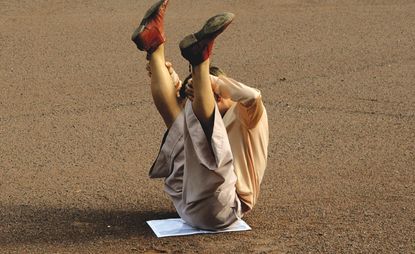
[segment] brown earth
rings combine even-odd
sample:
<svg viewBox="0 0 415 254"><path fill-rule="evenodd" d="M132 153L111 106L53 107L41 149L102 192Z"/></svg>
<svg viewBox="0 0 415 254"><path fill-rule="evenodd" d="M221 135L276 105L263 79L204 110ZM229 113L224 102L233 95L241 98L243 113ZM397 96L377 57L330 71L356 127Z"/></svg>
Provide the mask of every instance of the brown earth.
<svg viewBox="0 0 415 254"><path fill-rule="evenodd" d="M187 65L180 55L177 44L183 36L199 28L208 17L222 11L233 11L237 19L217 41L212 61L226 70L230 76L262 90L270 120L269 164L264 180L259 204L245 219L254 228L250 232L157 239L145 223L149 219L176 217L174 209L162 189L162 180L149 180L147 173L158 149L164 128L151 100L145 68L145 54L137 51L130 40L130 35L152 1L123 0L57 1L37 0L1 0L0 8L0 252L9 253L51 252L68 253L190 252L211 253L301 253L306 252L415 253L415 2L411 0L271 0L252 1L192 0L171 1L166 19L168 57L182 76L187 74Z"/></svg>

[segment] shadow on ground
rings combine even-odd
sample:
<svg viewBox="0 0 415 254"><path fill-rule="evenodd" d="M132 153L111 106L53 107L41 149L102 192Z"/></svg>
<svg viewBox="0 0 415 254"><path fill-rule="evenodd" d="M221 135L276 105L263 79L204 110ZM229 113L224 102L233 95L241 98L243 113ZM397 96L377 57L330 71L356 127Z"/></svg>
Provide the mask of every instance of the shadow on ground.
<svg viewBox="0 0 415 254"><path fill-rule="evenodd" d="M41 208L30 206L22 206L4 207L0 206L0 245L36 243L75 243L92 241L100 238L111 239L121 239L136 236L152 234L151 229L146 225L146 220L176 217L179 217L176 213L169 211L131 211L97 210L82 210L74 208L51 208L49 207Z"/></svg>

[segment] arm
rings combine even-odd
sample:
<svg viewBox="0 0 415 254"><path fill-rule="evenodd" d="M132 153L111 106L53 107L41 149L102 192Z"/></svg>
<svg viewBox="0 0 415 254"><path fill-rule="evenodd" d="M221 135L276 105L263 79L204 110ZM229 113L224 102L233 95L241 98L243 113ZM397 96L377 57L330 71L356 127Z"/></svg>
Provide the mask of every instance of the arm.
<svg viewBox="0 0 415 254"><path fill-rule="evenodd" d="M249 129L255 127L260 120L263 114L264 110L264 106L262 102L260 90L252 88L230 78L223 76L217 77L211 75L211 79L212 87L215 93L224 98L229 98L237 103L238 112L238 116L244 126L245 126Z"/></svg>
<svg viewBox="0 0 415 254"><path fill-rule="evenodd" d="M214 92L225 99L229 98L234 101L240 103L246 107L250 107L254 103L260 98L260 91L245 85L231 78L223 76L218 77L211 75L210 78L211 78L212 88Z"/></svg>

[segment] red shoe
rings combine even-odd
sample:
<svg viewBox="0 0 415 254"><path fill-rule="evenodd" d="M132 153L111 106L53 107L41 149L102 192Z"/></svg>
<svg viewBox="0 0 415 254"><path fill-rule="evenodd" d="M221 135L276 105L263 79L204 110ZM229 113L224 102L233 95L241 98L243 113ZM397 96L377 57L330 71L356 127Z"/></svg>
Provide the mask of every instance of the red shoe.
<svg viewBox="0 0 415 254"><path fill-rule="evenodd" d="M198 65L210 57L212 51L214 40L219 34L223 32L226 28L232 21L235 15L231 13L223 13L212 17L207 21L200 31L196 33L188 35L181 41L179 45L181 52L182 56L190 62L193 66Z"/></svg>
<svg viewBox="0 0 415 254"><path fill-rule="evenodd" d="M166 40L164 32L164 16L166 9L169 0L160 0L148 9L143 18L139 26L132 35L132 41L136 44L138 49L142 51L147 51L147 57L157 49L159 45L165 42Z"/></svg>

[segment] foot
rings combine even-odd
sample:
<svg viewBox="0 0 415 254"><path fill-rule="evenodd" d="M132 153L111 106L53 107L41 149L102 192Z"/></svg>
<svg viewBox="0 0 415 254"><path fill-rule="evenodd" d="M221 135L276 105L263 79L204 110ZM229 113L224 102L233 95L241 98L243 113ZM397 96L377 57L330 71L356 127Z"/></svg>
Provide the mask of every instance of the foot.
<svg viewBox="0 0 415 254"><path fill-rule="evenodd" d="M145 14L139 26L132 35L132 40L137 46L139 50L148 52L147 59L158 47L158 46L165 42L166 40L164 32L164 16L166 9L169 0L160 0L149 8Z"/></svg>
<svg viewBox="0 0 415 254"><path fill-rule="evenodd" d="M190 62L194 66L198 65L210 57L212 51L214 40L219 34L221 34L232 21L235 15L231 13L223 13L212 17L207 21L200 31L193 34L188 35L181 41L179 45L181 52L182 56Z"/></svg>

